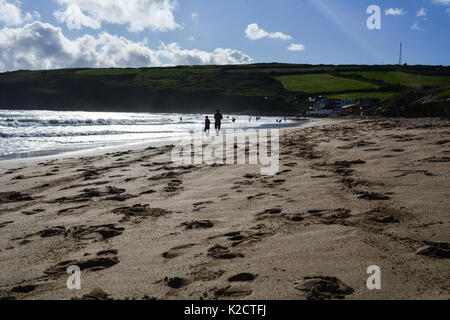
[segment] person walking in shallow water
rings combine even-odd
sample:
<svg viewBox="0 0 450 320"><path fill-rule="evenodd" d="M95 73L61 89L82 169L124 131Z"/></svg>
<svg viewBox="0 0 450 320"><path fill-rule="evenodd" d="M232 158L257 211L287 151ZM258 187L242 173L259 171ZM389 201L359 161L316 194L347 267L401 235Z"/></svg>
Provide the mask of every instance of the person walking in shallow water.
<svg viewBox="0 0 450 320"><path fill-rule="evenodd" d="M210 123L211 123L209 118L207 115L205 118L205 127L204 131L207 135L208 136L209 136L210 130Z"/></svg>
<svg viewBox="0 0 450 320"><path fill-rule="evenodd" d="M220 112L220 110L217 110L215 115L214 116L215 122L215 126L216 134L219 135L221 128L221 124L223 119L223 115Z"/></svg>

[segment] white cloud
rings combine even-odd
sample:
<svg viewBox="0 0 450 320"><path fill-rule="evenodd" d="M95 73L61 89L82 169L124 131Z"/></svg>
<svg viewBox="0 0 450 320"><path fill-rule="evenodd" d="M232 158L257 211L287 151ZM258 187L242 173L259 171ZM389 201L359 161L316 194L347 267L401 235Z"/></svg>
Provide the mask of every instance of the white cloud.
<svg viewBox="0 0 450 320"><path fill-rule="evenodd" d="M303 51L305 50L305 46L302 44L290 44L287 49L287 50L291 51L300 52L298 51Z"/></svg>
<svg viewBox="0 0 450 320"><path fill-rule="evenodd" d="M289 35L287 35L280 32L276 32L270 33L262 29L255 23L248 25L245 32L247 38L251 39L252 40L257 40L265 38L277 39L286 40L290 40L293 38Z"/></svg>
<svg viewBox="0 0 450 320"><path fill-rule="evenodd" d="M236 50L219 48L211 52L202 51L197 49L184 50L176 43L167 44L162 43L157 49L152 49L140 42L136 42L104 32L95 36L87 35L71 40L64 36L61 29L50 24L37 21L22 27L0 29L0 71L9 71L21 69L48 69L82 67L142 67L172 65L215 64L237 64L252 63L253 59L241 52Z"/></svg>
<svg viewBox="0 0 450 320"><path fill-rule="evenodd" d="M434 5L435 4L446 5L450 5L450 0L433 0Z"/></svg>
<svg viewBox="0 0 450 320"><path fill-rule="evenodd" d="M162 42L160 46L155 52L158 58L166 64L171 65L216 65L239 64L247 64L255 62L249 56L237 50L230 49L218 48L211 52L202 51L198 49L189 49L191 50L181 49L177 43L172 43L167 45Z"/></svg>
<svg viewBox="0 0 450 320"><path fill-rule="evenodd" d="M195 37L194 36L190 36L186 39L190 41L195 41Z"/></svg>
<svg viewBox="0 0 450 320"><path fill-rule="evenodd" d="M417 30L418 31L423 30L419 25L417 22L415 23L411 26L412 31L413 30Z"/></svg>
<svg viewBox="0 0 450 320"><path fill-rule="evenodd" d="M195 12L191 14L191 18L193 21L198 23L199 15L199 13L195 13Z"/></svg>
<svg viewBox="0 0 450 320"><path fill-rule="evenodd" d="M101 26L101 22L93 18L85 15L77 5L73 4L68 6L64 12L60 11L54 12L54 15L58 22L62 23L66 23L68 29L80 29L84 26L94 29L99 29Z"/></svg>
<svg viewBox="0 0 450 320"><path fill-rule="evenodd" d="M139 32L148 28L154 31L171 31L181 27L175 20L173 12L177 6L177 0L56 0L65 10L54 12L59 21L65 22L73 27L84 27L96 28L103 23L120 24L128 25L129 32Z"/></svg>
<svg viewBox="0 0 450 320"><path fill-rule="evenodd" d="M39 13L35 12L31 13L27 12L24 14L20 8L21 4L19 1L15 1L12 3L5 0L0 0L0 22L7 26L15 26L23 24L30 21L34 19L40 19Z"/></svg>
<svg viewBox="0 0 450 320"><path fill-rule="evenodd" d="M422 8L419 10L418 11L416 15L418 17L423 17L427 16L427 10L426 8Z"/></svg>
<svg viewBox="0 0 450 320"><path fill-rule="evenodd" d="M450 0L432 0L433 4L445 6L450 6ZM445 10L448 15L450 15L450 8L448 8L446 9Z"/></svg>
<svg viewBox="0 0 450 320"><path fill-rule="evenodd" d="M406 13L403 8L390 8L386 10L385 11L385 15L389 15L398 16L405 15Z"/></svg>

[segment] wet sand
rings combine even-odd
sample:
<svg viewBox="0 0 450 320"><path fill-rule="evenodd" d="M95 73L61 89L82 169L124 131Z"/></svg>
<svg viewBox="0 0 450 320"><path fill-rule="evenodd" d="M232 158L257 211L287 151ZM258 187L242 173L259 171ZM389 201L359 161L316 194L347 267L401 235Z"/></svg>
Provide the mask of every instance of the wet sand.
<svg viewBox="0 0 450 320"><path fill-rule="evenodd" d="M274 177L260 176L258 167L242 165L180 166L170 161L171 146L140 147L85 155L0 163L0 297L20 299L70 299L74 298L155 299L449 299L450 215L450 121L436 119L352 119L336 120L307 128L286 130L280 140L280 172ZM68 290L66 268L77 264L81 269L82 290ZM375 264L381 268L381 290L367 290L367 268Z"/></svg>

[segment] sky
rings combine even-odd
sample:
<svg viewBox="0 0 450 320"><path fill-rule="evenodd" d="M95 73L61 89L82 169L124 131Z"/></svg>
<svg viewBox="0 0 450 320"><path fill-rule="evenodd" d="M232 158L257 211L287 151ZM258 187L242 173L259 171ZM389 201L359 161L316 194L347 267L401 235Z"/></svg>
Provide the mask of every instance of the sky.
<svg viewBox="0 0 450 320"><path fill-rule="evenodd" d="M141 67L187 65L217 65L273 62L311 64L397 64L399 57L399 45L403 42L403 64L450 65L450 0L199 0L0 0L0 71L50 69L80 67ZM376 6L377 10L368 12L369 6ZM376 28L368 27L368 18Z"/></svg>

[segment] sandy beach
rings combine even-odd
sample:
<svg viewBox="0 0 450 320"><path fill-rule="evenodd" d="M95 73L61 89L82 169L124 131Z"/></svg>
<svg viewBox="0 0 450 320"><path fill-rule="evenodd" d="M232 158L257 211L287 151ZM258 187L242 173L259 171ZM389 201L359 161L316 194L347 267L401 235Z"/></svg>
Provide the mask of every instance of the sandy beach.
<svg viewBox="0 0 450 320"><path fill-rule="evenodd" d="M280 138L280 170L276 176L261 176L259 167L250 165L179 166L171 162L171 146L150 147L143 145L123 149L78 155L0 162L0 297L4 299L69 299L76 298L149 299L349 299L450 299L450 259L450 121L436 118L412 119L373 118L328 120L310 127L285 130ZM368 266L379 265L381 272L381 290L368 290L366 283ZM81 290L69 290L66 283L69 276L66 271L71 264L81 268ZM309 290L311 281L321 281L333 285L317 290Z"/></svg>

